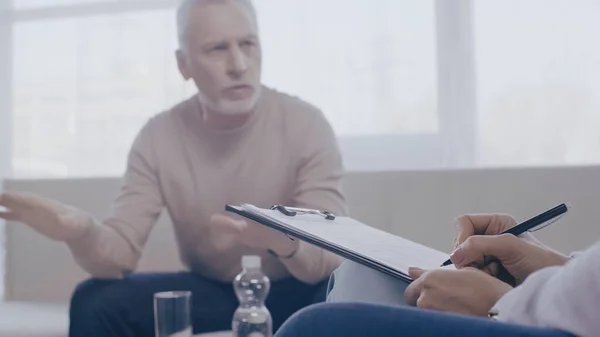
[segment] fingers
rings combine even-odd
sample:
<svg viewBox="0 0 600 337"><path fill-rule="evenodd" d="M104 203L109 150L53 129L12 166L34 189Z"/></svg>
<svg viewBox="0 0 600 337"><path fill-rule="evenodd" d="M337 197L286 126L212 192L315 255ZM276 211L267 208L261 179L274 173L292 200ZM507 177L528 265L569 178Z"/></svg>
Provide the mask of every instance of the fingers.
<svg viewBox="0 0 600 337"><path fill-rule="evenodd" d="M27 211L28 208L31 208L31 198L29 194L21 193L14 193L5 193L0 195L0 205L7 208L16 213L21 213Z"/></svg>
<svg viewBox="0 0 600 337"><path fill-rule="evenodd" d="M473 214L471 215L464 215L459 217L454 220L454 225L457 231L457 236L454 245L454 249L466 241L470 237L474 235L494 235L499 234L505 230L514 226L516 222L512 216L504 214Z"/></svg>
<svg viewBox="0 0 600 337"><path fill-rule="evenodd" d="M518 246L525 243L515 236L508 234L503 235L485 236L473 236L469 238L451 254L450 258L457 268L473 265L480 265L484 264L486 258L493 257L497 259L501 262L507 257L519 252L522 249Z"/></svg>
<svg viewBox="0 0 600 337"><path fill-rule="evenodd" d="M210 220L211 225L224 233L240 233L244 230L247 225L245 221L241 220L236 220L226 215L222 214L214 214Z"/></svg>
<svg viewBox="0 0 600 337"><path fill-rule="evenodd" d="M429 271L418 268L409 268L409 274L414 281L406 288L404 295L406 304L413 306L418 306L427 305L422 302L424 295L427 290L432 291L444 284L449 282L452 283L454 279L458 276L461 271L449 270L444 270L438 269Z"/></svg>
<svg viewBox="0 0 600 337"><path fill-rule="evenodd" d="M467 264L462 267L456 269L464 270L468 268L473 268L483 272L491 276L497 277L499 269L501 265L496 261L492 259L492 262L486 263L484 262L483 264L478 262Z"/></svg>
<svg viewBox="0 0 600 337"><path fill-rule="evenodd" d="M423 280L424 279L421 278L414 280L406 289L404 293L405 303L411 306L416 306L419 298L422 291L423 285Z"/></svg>
<svg viewBox="0 0 600 337"><path fill-rule="evenodd" d="M16 213L12 212L6 212L0 211L0 219L6 220L9 221L18 221L18 219Z"/></svg>
<svg viewBox="0 0 600 337"><path fill-rule="evenodd" d="M412 306L416 306L419 298L422 291L423 285L423 275L428 271L418 268L414 267L410 267L408 271L410 277L414 280L406 289L404 293L405 303Z"/></svg>
<svg viewBox="0 0 600 337"><path fill-rule="evenodd" d="M493 262L491 263L486 265L480 270L491 276L497 277L500 266L501 265L497 262Z"/></svg>
<svg viewBox="0 0 600 337"><path fill-rule="evenodd" d="M408 271L409 272L409 276L414 280L415 280L421 277L421 275L425 273L425 270L418 268L414 267L410 267Z"/></svg>
<svg viewBox="0 0 600 337"><path fill-rule="evenodd" d="M9 193L3 193L5 194L0 194L0 206L3 206L9 208L14 208L18 206L19 204L19 199L15 194Z"/></svg>
<svg viewBox="0 0 600 337"><path fill-rule="evenodd" d="M11 221L16 220L16 214L10 209L13 209L15 205L14 206L14 202L11 201L11 196L7 194L0 194L0 219Z"/></svg>
<svg viewBox="0 0 600 337"><path fill-rule="evenodd" d="M464 216L457 217L454 221L454 226L457 232L457 236L455 237L453 250L455 249L461 244L469 237L475 234L475 228L473 224L469 215L462 215Z"/></svg>

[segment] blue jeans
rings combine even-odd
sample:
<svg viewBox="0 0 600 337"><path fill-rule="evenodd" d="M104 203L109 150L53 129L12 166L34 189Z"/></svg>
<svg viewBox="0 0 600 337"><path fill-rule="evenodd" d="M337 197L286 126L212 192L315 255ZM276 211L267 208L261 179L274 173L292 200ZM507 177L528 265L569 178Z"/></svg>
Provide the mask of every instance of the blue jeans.
<svg viewBox="0 0 600 337"><path fill-rule="evenodd" d="M153 296L155 292L186 290L192 292L192 317L194 334L217 331L230 330L232 317L238 303L231 283L222 283L206 279L194 273L184 272L180 273L150 274L133 274L121 280L107 280L91 279L79 285L72 296L70 310L70 337L83 336L87 337L102 336L137 337L154 336ZM273 327L276 331L290 315L309 305L325 300L326 282L316 286L304 284L297 280L290 278L272 283L270 293L266 301L273 318Z"/></svg>
<svg viewBox="0 0 600 337"><path fill-rule="evenodd" d="M403 336L420 337L564 337L574 337L566 332L552 330L526 327L501 323L485 318L479 318L428 311L406 306L386 306L363 303L327 303L313 306L302 310L291 317L279 330L275 337L331 337L335 336L354 337L399 337Z"/></svg>

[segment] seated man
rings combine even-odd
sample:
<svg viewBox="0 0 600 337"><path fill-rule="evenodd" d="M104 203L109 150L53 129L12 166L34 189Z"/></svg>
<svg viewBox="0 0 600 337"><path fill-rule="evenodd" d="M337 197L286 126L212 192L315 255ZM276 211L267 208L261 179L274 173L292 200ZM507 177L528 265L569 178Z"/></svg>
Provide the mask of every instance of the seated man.
<svg viewBox="0 0 600 337"><path fill-rule="evenodd" d="M291 314L303 307L325 298L325 286L330 274L342 262L338 256L310 245L290 240L284 235L260 225L246 222L225 213L225 204L248 202L265 208L275 204L324 209L346 215L345 201L341 191L342 161L333 131L321 112L303 101L261 86L261 48L254 9L248 0L189 0L182 3L178 13L180 48L176 53L179 69L184 79L196 82L198 94L149 120L137 137L131 150L121 192L115 202L113 215L99 224L87 214L70 206L40 196L23 193L9 193L0 196L0 205L7 208L0 218L23 222L42 234L67 244L79 265L93 276L77 288L71 300L70 336L153 336L153 294L160 291L189 290L193 292L193 324L195 333L230 329L232 317L238 303L233 291L232 280L241 270L241 257L246 254L261 255L264 271L273 283L266 303L272 314L275 330ZM191 272L163 274L132 274L157 218L165 206L171 216L182 260Z"/></svg>
<svg viewBox="0 0 600 337"><path fill-rule="evenodd" d="M494 337L498 336L564 337L573 335L583 337L599 336L600 322L597 317L600 310L600 241L580 255L565 256L535 242L529 242L510 235L495 235L513 226L515 222L511 217L499 215L478 215L459 218L460 230L457 242L459 245L451 256L452 261L458 270L439 269L430 271L413 268L409 271L413 280L404 293L404 303L421 309L402 306L382 305L370 303L333 303L312 307L297 314L278 332L278 337L309 336L362 336L383 337L402 336L408 332L414 337L453 336L469 337L482 336ZM494 277L499 274L499 270L506 271L514 287ZM489 258L496 262L485 265Z"/></svg>

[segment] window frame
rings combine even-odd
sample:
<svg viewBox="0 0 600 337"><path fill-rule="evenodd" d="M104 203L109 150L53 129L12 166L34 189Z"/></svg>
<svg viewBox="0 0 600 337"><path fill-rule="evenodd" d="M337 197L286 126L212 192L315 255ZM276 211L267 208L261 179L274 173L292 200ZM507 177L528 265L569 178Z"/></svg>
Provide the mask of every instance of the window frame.
<svg viewBox="0 0 600 337"><path fill-rule="evenodd" d="M3 13L7 13L11 5L11 0L0 0L0 74L6 74L0 77L0 193L2 193L4 185L2 179L11 175L11 167L12 157L11 153L12 147L12 131L11 133L12 120L12 25L11 21L3 19ZM5 252L4 248L5 244L5 222L0 219L0 300L4 299L4 295L5 289L4 285L5 279Z"/></svg>
<svg viewBox="0 0 600 337"><path fill-rule="evenodd" d="M0 74L6 74L0 77L0 183L2 177L10 176L11 172L12 148L12 96L12 31L13 25L12 20L4 20L2 13L8 13L11 6L12 0L0 0ZM0 191L3 185L0 184Z"/></svg>
<svg viewBox="0 0 600 337"><path fill-rule="evenodd" d="M378 171L469 167L476 164L476 142L477 118L474 33L473 0L448 1L444 0L435 0L436 48L437 72L437 109L439 128L438 133L403 134L395 135L355 136L338 137L346 167L350 171Z"/></svg>

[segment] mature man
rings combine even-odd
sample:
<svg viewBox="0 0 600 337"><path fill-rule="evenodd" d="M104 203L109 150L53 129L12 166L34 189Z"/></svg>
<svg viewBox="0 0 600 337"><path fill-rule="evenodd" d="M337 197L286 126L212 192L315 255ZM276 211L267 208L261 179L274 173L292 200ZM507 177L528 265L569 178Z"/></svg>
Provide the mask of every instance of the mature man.
<svg viewBox="0 0 600 337"><path fill-rule="evenodd" d="M187 0L182 3L178 12L180 48L176 53L179 69L184 79L194 81L198 89L198 94L149 120L137 137L132 147L121 193L115 203L114 214L100 225L82 211L41 196L19 193L4 194L0 198L0 204L8 208L0 217L23 222L50 238L67 243L79 265L95 277L77 288L71 302L71 336L153 336L153 294L160 291L189 290L193 292L193 320L195 333L229 329L233 313L238 303L233 292L231 281L240 270L240 258L246 254L259 254L263 259L263 269L273 282L267 304L273 316L275 330L291 314L315 301L321 287L341 261L339 257L310 245L291 240L279 233L225 214L225 204L247 202L264 207L277 204L326 209L339 214L346 214L345 201L341 191L342 164L334 133L320 111L308 103L261 86L261 49L256 16L251 3L246 0ZM153 226L163 207L167 208L173 221L182 260L192 271L173 274L132 274Z"/></svg>

